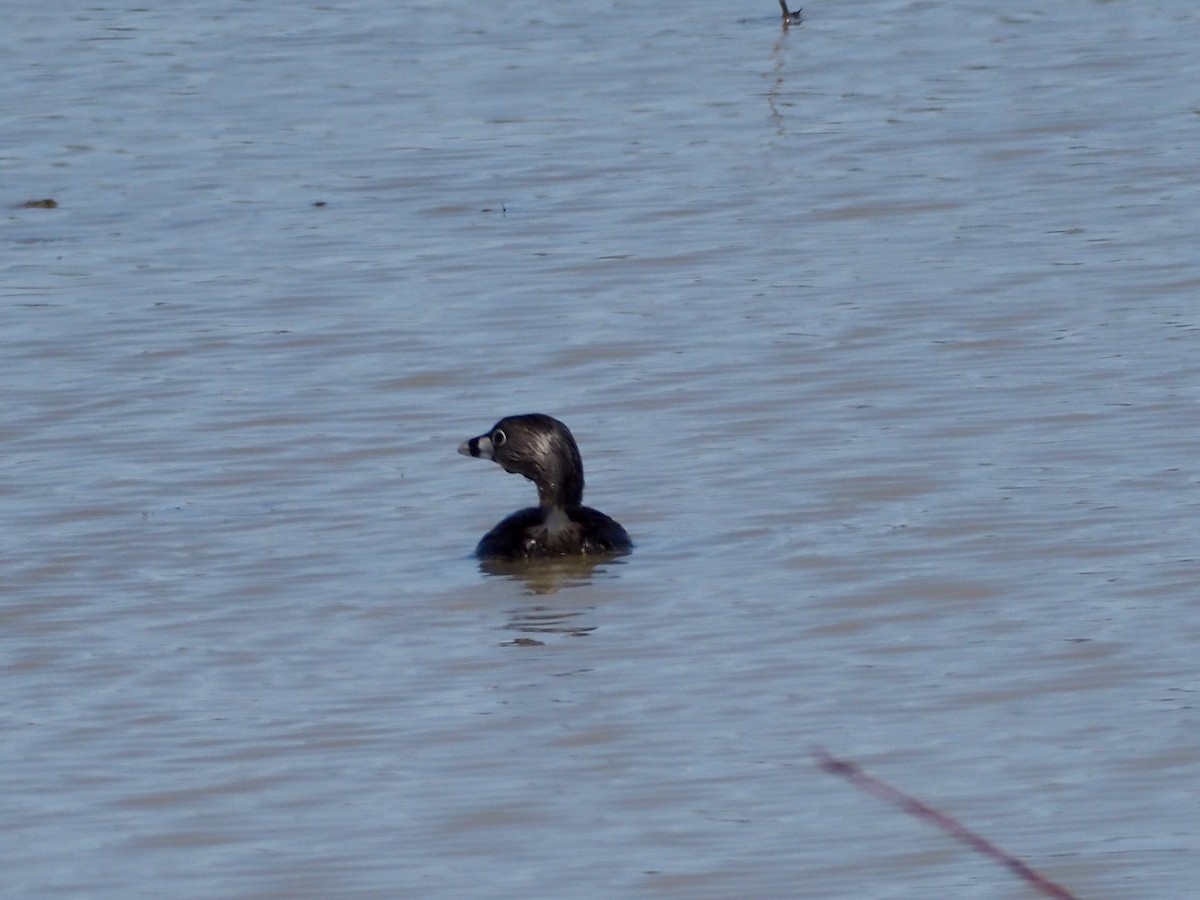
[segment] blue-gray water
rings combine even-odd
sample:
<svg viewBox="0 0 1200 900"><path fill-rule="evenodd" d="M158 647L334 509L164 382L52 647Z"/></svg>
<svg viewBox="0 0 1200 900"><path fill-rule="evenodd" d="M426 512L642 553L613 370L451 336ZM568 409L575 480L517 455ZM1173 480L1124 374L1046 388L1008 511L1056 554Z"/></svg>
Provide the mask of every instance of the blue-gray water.
<svg viewBox="0 0 1200 900"><path fill-rule="evenodd" d="M21 2L6 10L0 41L0 329L2 426L0 579L0 889L5 897L1020 898L1034 896L1012 873L815 766L810 751L821 745L952 814L1084 898L1184 898L1200 880L1200 526L1200 11L1193 1L806 2L805 24L782 33L773 2L401 4L201 3L153 7ZM560 567L516 577L483 573L469 553L484 530L534 496L528 483L454 451L503 414L538 410L567 420L584 450L590 503L622 521L638 544L633 556L590 572Z"/></svg>

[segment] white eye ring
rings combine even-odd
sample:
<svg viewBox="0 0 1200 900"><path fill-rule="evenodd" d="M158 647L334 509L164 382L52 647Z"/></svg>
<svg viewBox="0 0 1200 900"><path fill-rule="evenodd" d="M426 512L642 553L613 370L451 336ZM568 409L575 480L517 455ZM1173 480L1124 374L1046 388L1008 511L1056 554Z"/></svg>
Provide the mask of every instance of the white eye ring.
<svg viewBox="0 0 1200 900"><path fill-rule="evenodd" d="M507 439L505 432L501 429L495 429L491 437L493 447L498 447L503 445Z"/></svg>

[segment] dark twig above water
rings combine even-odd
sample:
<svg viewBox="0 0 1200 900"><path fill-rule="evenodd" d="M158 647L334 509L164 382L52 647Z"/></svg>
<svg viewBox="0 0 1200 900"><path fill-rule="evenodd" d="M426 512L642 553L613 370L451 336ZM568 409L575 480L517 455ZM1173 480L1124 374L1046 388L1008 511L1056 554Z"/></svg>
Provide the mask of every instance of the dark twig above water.
<svg viewBox="0 0 1200 900"><path fill-rule="evenodd" d="M1048 879L1019 859L998 847L946 814L867 773L852 762L836 758L823 749L816 749L813 754L818 765L826 772L842 776L858 787L897 806L915 817L931 822L946 833L983 854L1004 865L1046 896L1066 900L1076 900L1076 896Z"/></svg>

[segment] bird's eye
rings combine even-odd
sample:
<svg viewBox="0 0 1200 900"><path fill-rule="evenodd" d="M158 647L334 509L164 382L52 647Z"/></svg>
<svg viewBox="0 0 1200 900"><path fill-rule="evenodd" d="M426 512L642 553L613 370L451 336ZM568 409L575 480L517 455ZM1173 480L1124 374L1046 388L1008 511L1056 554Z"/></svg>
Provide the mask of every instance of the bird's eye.
<svg viewBox="0 0 1200 900"><path fill-rule="evenodd" d="M495 429L491 436L493 447L498 447L504 444L507 439L505 432L500 429Z"/></svg>

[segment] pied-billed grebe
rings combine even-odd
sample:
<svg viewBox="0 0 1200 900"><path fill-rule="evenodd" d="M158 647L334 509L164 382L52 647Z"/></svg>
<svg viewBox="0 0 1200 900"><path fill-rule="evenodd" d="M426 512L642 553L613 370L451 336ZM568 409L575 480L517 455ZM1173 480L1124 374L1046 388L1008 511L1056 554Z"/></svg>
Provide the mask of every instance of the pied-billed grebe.
<svg viewBox="0 0 1200 900"><path fill-rule="evenodd" d="M457 451L465 455L493 460L508 472L522 475L538 487L539 506L520 510L505 518L481 539L474 553L481 558L517 559L579 555L614 555L630 552L632 544L624 528L605 514L582 505L584 476L581 458L573 436L562 422L542 413L504 417L486 433L463 442Z"/></svg>

